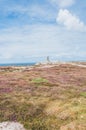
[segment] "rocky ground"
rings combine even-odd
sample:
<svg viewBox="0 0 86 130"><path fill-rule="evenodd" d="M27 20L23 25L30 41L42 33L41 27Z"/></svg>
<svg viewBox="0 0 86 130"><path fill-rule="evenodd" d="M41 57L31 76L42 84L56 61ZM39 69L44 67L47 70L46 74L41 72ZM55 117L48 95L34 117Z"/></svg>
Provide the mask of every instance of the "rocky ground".
<svg viewBox="0 0 86 130"><path fill-rule="evenodd" d="M16 122L4 122L0 123L0 130L25 130L23 126L23 125L20 124Z"/></svg>
<svg viewBox="0 0 86 130"><path fill-rule="evenodd" d="M33 67L1 67L0 70L0 122L8 121L13 122L18 122L24 125L24 127L28 130L81 130L86 130L86 70L85 63L81 64L75 63L62 63L60 64L55 64L37 65ZM6 130L4 129L0 129L1 130Z"/></svg>

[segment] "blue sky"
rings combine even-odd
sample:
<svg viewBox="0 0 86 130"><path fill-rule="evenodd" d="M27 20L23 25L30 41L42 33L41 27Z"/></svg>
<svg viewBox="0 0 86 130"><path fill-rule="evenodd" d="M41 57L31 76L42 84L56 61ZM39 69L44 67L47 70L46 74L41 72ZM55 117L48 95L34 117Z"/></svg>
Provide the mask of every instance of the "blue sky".
<svg viewBox="0 0 86 130"><path fill-rule="evenodd" d="M32 62L36 61L38 62L46 59L47 55L51 57L51 59L58 60L86 60L86 8L86 0L35 0L0 0L0 63L25 62Z"/></svg>

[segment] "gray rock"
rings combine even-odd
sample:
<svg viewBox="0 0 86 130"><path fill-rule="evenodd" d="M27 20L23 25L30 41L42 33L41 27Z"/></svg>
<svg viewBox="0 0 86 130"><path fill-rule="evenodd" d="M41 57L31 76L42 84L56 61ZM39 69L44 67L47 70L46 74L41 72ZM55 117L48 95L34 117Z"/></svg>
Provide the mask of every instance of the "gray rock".
<svg viewBox="0 0 86 130"><path fill-rule="evenodd" d="M0 123L0 130L25 130L25 129L22 124L21 124L17 122L4 122Z"/></svg>

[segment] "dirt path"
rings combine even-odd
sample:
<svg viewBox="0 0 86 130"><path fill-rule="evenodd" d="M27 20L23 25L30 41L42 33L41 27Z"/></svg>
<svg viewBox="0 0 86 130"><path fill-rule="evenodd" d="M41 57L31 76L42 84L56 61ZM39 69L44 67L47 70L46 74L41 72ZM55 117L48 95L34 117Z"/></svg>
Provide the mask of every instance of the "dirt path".
<svg viewBox="0 0 86 130"><path fill-rule="evenodd" d="M71 65L75 66L82 67L86 68L86 65L79 64L73 63L68 63Z"/></svg>
<svg viewBox="0 0 86 130"><path fill-rule="evenodd" d="M86 65L79 64L75 63L71 63L63 62L62 63L52 64L47 65L49 64L45 64L41 66L37 67L38 68L49 68L62 65L62 64L65 65L67 64L75 66L82 67L86 68ZM32 68L31 67L31 69L32 69Z"/></svg>

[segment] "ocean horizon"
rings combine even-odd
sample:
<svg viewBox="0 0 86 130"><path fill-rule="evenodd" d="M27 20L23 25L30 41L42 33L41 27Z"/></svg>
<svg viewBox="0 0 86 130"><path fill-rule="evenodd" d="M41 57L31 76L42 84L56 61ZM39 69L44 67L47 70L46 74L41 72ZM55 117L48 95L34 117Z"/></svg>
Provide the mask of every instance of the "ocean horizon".
<svg viewBox="0 0 86 130"><path fill-rule="evenodd" d="M31 62L23 63L25 62L17 63L0 63L0 67L5 66L33 66L37 64L38 63L46 63L46 61L40 61L38 62ZM59 61L53 60L55 61L51 60L50 62L52 63L53 62L86 62L86 60L57 60Z"/></svg>
<svg viewBox="0 0 86 130"><path fill-rule="evenodd" d="M36 64L36 62L32 62L28 63L0 63L0 66L32 66Z"/></svg>

